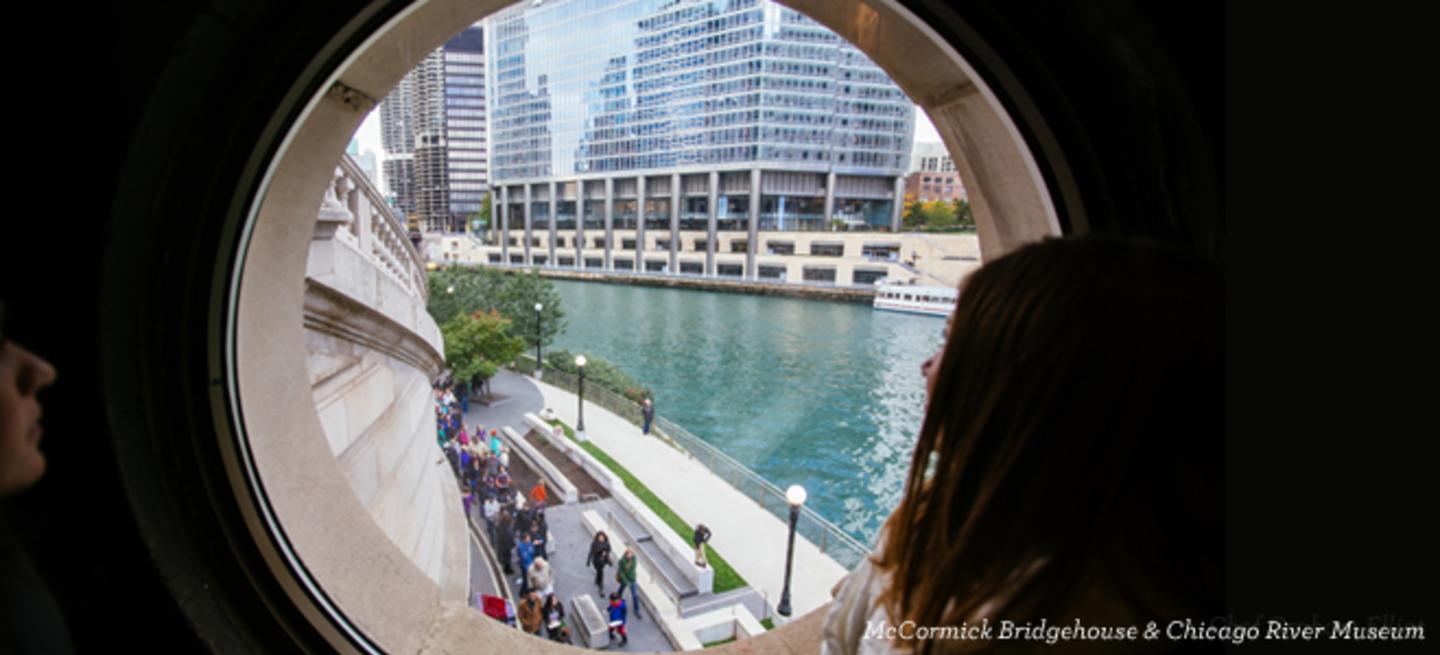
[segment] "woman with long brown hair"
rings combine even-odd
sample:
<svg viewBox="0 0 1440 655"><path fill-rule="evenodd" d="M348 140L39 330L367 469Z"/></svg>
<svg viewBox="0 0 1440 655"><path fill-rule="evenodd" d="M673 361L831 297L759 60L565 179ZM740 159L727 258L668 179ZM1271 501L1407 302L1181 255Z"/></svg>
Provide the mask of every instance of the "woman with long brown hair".
<svg viewBox="0 0 1440 655"><path fill-rule="evenodd" d="M1049 240L1021 248L984 265L964 281L944 346L921 367L927 379L928 406L900 504L887 521L876 552L841 582L825 619L823 652L949 652L1044 647L1044 641L1000 638L1001 622L1022 626L1146 627L1148 621L1214 617L1223 608L1224 486L1223 281L1214 266L1182 251L1143 241L1085 237ZM1162 638L1108 643L1108 647L1174 647ZM1107 647L1073 640L1059 645Z"/></svg>

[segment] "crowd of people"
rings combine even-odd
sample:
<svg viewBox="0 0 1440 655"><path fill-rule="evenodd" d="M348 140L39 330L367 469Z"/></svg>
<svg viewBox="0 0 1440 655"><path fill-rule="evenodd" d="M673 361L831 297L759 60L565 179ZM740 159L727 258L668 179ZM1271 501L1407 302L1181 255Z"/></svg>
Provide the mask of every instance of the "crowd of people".
<svg viewBox="0 0 1440 655"><path fill-rule="evenodd" d="M516 605L516 617L522 629L538 636L544 630L546 636L555 641L568 642L570 631L565 624L563 604L554 593L554 576L549 560L553 552L545 510L550 503L549 490L543 478L526 492L516 488L509 470L510 449L502 443L497 429L488 429L478 424L468 431L463 420L468 404L467 394L443 385L435 385L435 400L439 445L455 471L466 515L474 521L477 510L491 544L506 576L518 575L520 601Z"/></svg>

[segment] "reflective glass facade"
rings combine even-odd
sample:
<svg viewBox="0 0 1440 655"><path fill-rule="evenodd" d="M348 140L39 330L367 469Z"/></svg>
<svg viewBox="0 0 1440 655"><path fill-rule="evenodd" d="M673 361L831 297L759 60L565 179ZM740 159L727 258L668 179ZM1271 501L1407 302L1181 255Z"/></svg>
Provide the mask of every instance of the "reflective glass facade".
<svg viewBox="0 0 1440 655"><path fill-rule="evenodd" d="M488 157L486 135L485 60L483 50L483 28L476 26L463 31L443 46L444 61L445 131L449 209L452 216L452 229L463 228L464 221L480 211L483 198L488 190Z"/></svg>
<svg viewBox="0 0 1440 655"><path fill-rule="evenodd" d="M901 90L870 60L832 32L793 10L761 0L563 0L518 4L487 19L493 144L492 178L498 183L604 173L749 167L892 176L901 175L909 162L915 108Z"/></svg>
<svg viewBox="0 0 1440 655"><path fill-rule="evenodd" d="M891 79L855 47L798 12L764 0L528 0L485 19L490 178L503 213L496 225L504 232L548 233L548 239L522 241L522 262L543 254L546 265L590 267L759 278L759 231L888 231L898 229L904 173L910 159L916 108ZM512 249L503 233L494 239L508 262Z"/></svg>

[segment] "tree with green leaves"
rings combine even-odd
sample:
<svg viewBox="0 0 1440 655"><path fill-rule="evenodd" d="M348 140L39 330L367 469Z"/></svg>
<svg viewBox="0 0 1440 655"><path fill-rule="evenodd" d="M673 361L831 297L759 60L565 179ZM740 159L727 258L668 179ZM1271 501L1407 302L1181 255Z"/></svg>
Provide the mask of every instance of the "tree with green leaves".
<svg viewBox="0 0 1440 655"><path fill-rule="evenodd" d="M962 198L954 200L953 207L953 211L956 217L956 222L959 227L970 229L974 229L976 225L971 206L967 199Z"/></svg>
<svg viewBox="0 0 1440 655"><path fill-rule="evenodd" d="M482 197L480 209L470 217L470 223L467 227L467 231L475 235L482 235L490 228L491 212L491 195L488 193Z"/></svg>
<svg viewBox="0 0 1440 655"><path fill-rule="evenodd" d="M956 223L956 218L951 204L939 200L921 203L918 210L919 220L924 229L933 230L943 230L955 227Z"/></svg>
<svg viewBox="0 0 1440 655"><path fill-rule="evenodd" d="M637 403L648 397L654 398L651 390L643 385L612 363L597 356L587 354L586 373L586 380L621 395ZM546 367L573 375L578 374L574 361L575 354L565 350L553 350L545 355Z"/></svg>
<svg viewBox="0 0 1440 655"><path fill-rule="evenodd" d="M492 310L487 312L461 313L445 323L441 329L445 345L445 358L456 382L468 382L475 386L485 385L502 367L511 363L526 348L523 339L510 335L510 322L497 312Z"/></svg>
<svg viewBox="0 0 1440 655"><path fill-rule="evenodd" d="M457 267L447 267L427 273L428 296L427 309L437 324L444 325L460 314L497 309L502 288L506 282L498 270Z"/></svg>
<svg viewBox="0 0 1440 655"><path fill-rule="evenodd" d="M564 332L566 325L559 295L549 279L540 276L538 270L532 269L527 272L508 273L504 275L505 281L498 294L497 309L512 321L512 331L524 339L530 348L535 348L537 335L544 346L548 347L556 337ZM540 325L537 331L537 317L534 307L538 302L543 308L539 316Z"/></svg>
<svg viewBox="0 0 1440 655"><path fill-rule="evenodd" d="M566 325L560 297L549 279L541 277L536 269L526 272L503 271L489 268L450 267L429 273L427 283L430 292L427 308L437 323L443 325L459 314L480 311L497 311L512 323L511 332L524 339L529 348L534 348L537 334L534 305L538 303L543 307L540 317L542 344L547 347L565 330Z"/></svg>

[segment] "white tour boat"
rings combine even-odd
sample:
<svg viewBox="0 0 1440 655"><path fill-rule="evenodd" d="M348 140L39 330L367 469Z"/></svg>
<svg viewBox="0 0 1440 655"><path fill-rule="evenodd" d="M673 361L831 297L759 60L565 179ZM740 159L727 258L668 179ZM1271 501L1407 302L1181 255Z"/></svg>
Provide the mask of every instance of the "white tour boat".
<svg viewBox="0 0 1440 655"><path fill-rule="evenodd" d="M876 292L873 302L874 308L885 310L932 315L947 318L953 311L958 300L958 292L956 288L941 286L921 286L881 282L876 283Z"/></svg>

